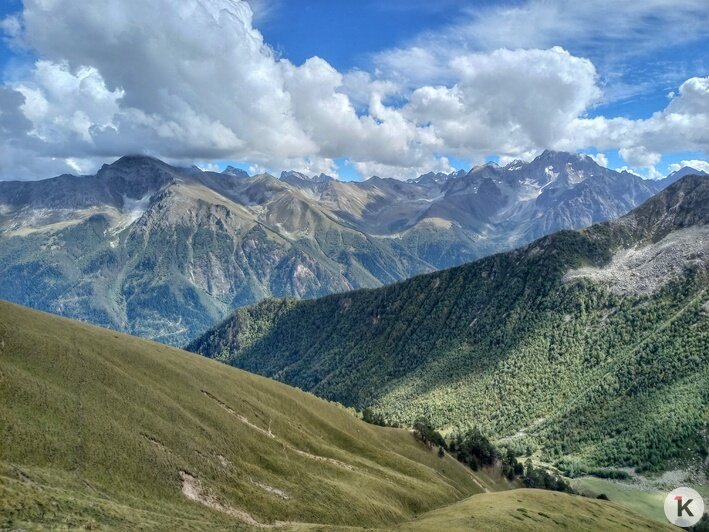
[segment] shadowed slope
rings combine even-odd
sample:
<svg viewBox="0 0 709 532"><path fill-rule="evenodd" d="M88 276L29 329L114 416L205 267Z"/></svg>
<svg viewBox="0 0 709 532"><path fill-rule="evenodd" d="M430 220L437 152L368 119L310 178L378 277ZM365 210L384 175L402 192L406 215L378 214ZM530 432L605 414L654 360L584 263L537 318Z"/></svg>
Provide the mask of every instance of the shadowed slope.
<svg viewBox="0 0 709 532"><path fill-rule="evenodd" d="M702 434L709 384L709 177L687 176L619 220L578 231L561 231L512 252L495 255L463 266L419 277L384 288L352 292L310 301L268 301L240 311L190 345L189 349L359 408L372 407L387 418L408 424L423 414L444 430L457 431L477 426L498 439L505 438L524 454L538 452L548 461L564 465L570 458L588 466L634 466L658 470L672 460L697 459L706 446Z"/></svg>

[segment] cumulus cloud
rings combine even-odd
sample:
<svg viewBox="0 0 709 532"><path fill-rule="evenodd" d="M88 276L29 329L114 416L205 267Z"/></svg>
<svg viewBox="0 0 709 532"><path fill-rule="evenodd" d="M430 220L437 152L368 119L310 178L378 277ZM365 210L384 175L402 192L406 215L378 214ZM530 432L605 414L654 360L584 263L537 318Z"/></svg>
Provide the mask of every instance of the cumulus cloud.
<svg viewBox="0 0 709 532"><path fill-rule="evenodd" d="M254 10L244 0L151 0L94 0L88 3L69 0L25 0L22 14L4 19L0 28L13 45L29 50L39 59L0 88L0 177L43 177L52 172L85 172L109 158L140 151L178 162L233 160L247 161L257 170L293 169L307 173L337 173L336 159L347 158L361 174L407 178L426 171L451 171L449 155L473 161L495 154L503 160L531 157L541 149L618 149L628 165L653 168L667 150L709 150L709 78L692 78L682 83L665 108L646 120L586 116L604 94L593 61L573 54L539 35L572 35L566 14L546 22L545 31L530 33L527 28L556 4L533 1L493 13L502 22L494 36L479 24L479 15L470 15L467 34L448 29L436 40L422 40L376 55L372 71L339 72L321 57L312 57L299 66L275 55L253 24ZM635 13L666 13L666 2L652 0L631 5ZM699 2L680 0L674 17L701 9ZM567 9L588 19L591 9L569 2ZM255 5L259 16L266 16L274 1L264 0ZM476 42L458 40L458 36L473 35ZM617 30L622 16L608 23ZM609 38L612 32L605 27L597 29ZM606 3L594 0L590 4L603 7Z"/></svg>
<svg viewBox="0 0 709 532"><path fill-rule="evenodd" d="M693 169L709 173L709 162L702 160L683 160L679 163L673 163L668 167L671 172L677 171L685 167L693 168Z"/></svg>
<svg viewBox="0 0 709 532"><path fill-rule="evenodd" d="M595 161L595 162L601 166L608 168L609 164L609 163L608 159L606 155L602 153L599 153L595 154L588 154L586 155Z"/></svg>
<svg viewBox="0 0 709 532"><path fill-rule="evenodd" d="M175 4L166 0L150 2L98 0L89 4L63 0L52 1L26 0L21 17L6 18L3 28L16 45L30 48L40 58L26 77L8 84L26 100L19 108L32 125L29 131L15 130L16 142L27 150L36 149L49 168L77 167L80 162L132 152L146 152L173 160L228 158L247 160L258 166L334 173L336 157L346 156L362 162L374 162L395 166L421 167L434 158L430 153L436 142L424 128L417 128L395 110L387 108L381 101L392 88L390 82L367 79L359 87L370 113L360 116L346 92L345 77L317 56L298 66L276 57L253 25L250 5L240 0L192 0ZM10 160L1 170L4 175L18 170ZM350 91L354 76L348 76Z"/></svg>
<svg viewBox="0 0 709 532"><path fill-rule="evenodd" d="M658 153L648 151L645 147L641 146L634 146L636 147L620 148L619 152L620 156L632 166L647 167L653 167L660 162L662 156Z"/></svg>
<svg viewBox="0 0 709 532"><path fill-rule="evenodd" d="M516 157L528 151L541 147L555 147L559 139L565 136L568 124L582 113L601 95L596 83L596 72L592 63L586 59L576 58L561 48L555 47L548 50L497 50L491 53L464 54L451 59L449 66L452 76L458 80L451 88L425 86L414 91L402 112L419 125L430 124L440 141L455 154L465 156L495 153L499 155Z"/></svg>
<svg viewBox="0 0 709 532"><path fill-rule="evenodd" d="M241 151L257 160L265 156L247 141L258 136L275 156L292 157L313 151L315 147L294 119L289 95L284 89L279 63L252 24L252 12L245 2L225 0L206 0L181 2L126 0L119 2L100 0L87 4L64 0L50 2L27 0L23 11L24 39L45 61L75 72L91 68L100 74L107 91L121 90L121 116L114 118L114 132L120 134L125 127L140 140L141 145L173 146L170 156L204 150L225 155ZM96 138L99 153L113 150L115 135L107 134ZM42 79L35 79L36 84L42 86Z"/></svg>
<svg viewBox="0 0 709 532"><path fill-rule="evenodd" d="M633 120L622 118L609 119L601 116L590 119L580 118L575 120L570 124L565 142L566 146L593 146L601 150L617 148L624 159L632 165L643 166L652 166L658 163L662 153L687 150L700 151L709 151L709 77L704 78L691 78L682 84L665 109L657 112L647 119Z"/></svg>

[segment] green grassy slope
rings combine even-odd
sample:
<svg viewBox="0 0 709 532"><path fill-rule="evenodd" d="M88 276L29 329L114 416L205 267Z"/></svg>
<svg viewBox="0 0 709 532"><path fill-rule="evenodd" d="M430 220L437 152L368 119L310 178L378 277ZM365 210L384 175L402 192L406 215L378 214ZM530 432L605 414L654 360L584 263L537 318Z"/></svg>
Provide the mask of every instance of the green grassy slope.
<svg viewBox="0 0 709 532"><path fill-rule="evenodd" d="M135 527L141 524L168 529L198 529L250 521L248 517L236 518L187 499L181 491L185 478L198 494L234 514L245 511L258 523L286 521L374 526L399 522L482 490L469 471L452 459L442 460L419 444L409 432L366 425L342 407L272 381L182 351L0 302L0 529L37 525L81 527L89 525Z"/></svg>
<svg viewBox="0 0 709 532"><path fill-rule="evenodd" d="M392 420L407 423L424 414L440 428L456 431L476 426L525 454L539 453L541 459L571 469L613 466L665 467L670 461L700 458L708 446L702 432L709 410L709 278L706 260L693 256L676 280L649 294L618 294L588 279L565 283L564 277L571 269L605 266L620 249L659 243L672 232L709 225L709 177L690 176L676 183L617 223L601 224L586 230L558 232L517 251L492 256L461 267L426 275L384 288L336 295L312 301L268 301L237 313L188 347L192 350L274 378L346 404L372 408Z"/></svg>
<svg viewBox="0 0 709 532"><path fill-rule="evenodd" d="M605 479L589 477L584 477L572 480L572 485L580 494L594 498L601 494L605 494L612 502L626 507L638 514L657 521L664 522L666 518L664 513L663 504L669 489L662 490L634 485L628 482L621 482Z"/></svg>
<svg viewBox="0 0 709 532"><path fill-rule="evenodd" d="M428 513L411 522L402 525L397 530L416 531L445 530L449 532L475 530L536 531L561 530L589 531L610 530L676 530L675 527L629 513L627 509L611 503L564 494L536 490L522 489L500 493L476 495L463 501Z"/></svg>

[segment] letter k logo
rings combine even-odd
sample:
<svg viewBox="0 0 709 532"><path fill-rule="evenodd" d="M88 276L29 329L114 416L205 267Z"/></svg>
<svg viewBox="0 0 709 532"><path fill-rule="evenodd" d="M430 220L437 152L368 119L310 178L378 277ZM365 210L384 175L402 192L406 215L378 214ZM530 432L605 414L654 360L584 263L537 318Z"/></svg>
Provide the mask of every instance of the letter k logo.
<svg viewBox="0 0 709 532"><path fill-rule="evenodd" d="M680 487L671 491L665 498L663 506L665 515L670 523L683 528L691 527L700 521L704 512L705 505L701 494L689 487Z"/></svg>
<svg viewBox="0 0 709 532"><path fill-rule="evenodd" d="M695 515L691 511L688 506L693 502L693 499L689 499L682 505L683 498L680 494L674 498L677 502L677 516L682 517L684 512L686 511L688 515L693 517Z"/></svg>

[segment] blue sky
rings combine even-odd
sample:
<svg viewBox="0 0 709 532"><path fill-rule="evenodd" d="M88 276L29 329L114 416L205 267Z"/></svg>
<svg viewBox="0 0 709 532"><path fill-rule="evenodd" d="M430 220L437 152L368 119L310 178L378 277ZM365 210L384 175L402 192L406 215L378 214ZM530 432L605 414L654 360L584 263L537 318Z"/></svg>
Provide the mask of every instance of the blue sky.
<svg viewBox="0 0 709 532"><path fill-rule="evenodd" d="M369 0L355 1L303 0L296 2L286 2L274 3L272 8L260 20L257 16L256 24L266 39L276 50L296 63L301 63L310 57L320 55L341 72L356 67L367 67L370 56L382 50L392 48L424 31L446 26L453 18L458 17L466 2L441 0L437 2L394 0L386 2Z"/></svg>
<svg viewBox="0 0 709 532"><path fill-rule="evenodd" d="M3 19L7 16L20 11L22 4L20 0L4 0L0 5L0 19ZM10 60L14 58L15 54L9 47L6 42L0 43L0 65L4 70Z"/></svg>
<svg viewBox="0 0 709 532"><path fill-rule="evenodd" d="M272 2L270 8L256 25L277 52L297 63L301 63L311 56L320 55L339 70L346 71L355 68L367 69L371 67L371 56L380 51L396 47L424 32L429 32L450 25L452 19L464 16L466 9L501 5L493 1L475 2L454 0L437 2L404 0L393 0L386 2L368 0L356 1L302 0L298 2ZM572 40L556 42L572 53L589 57L601 69L600 74L608 77L608 84L618 75L627 83L638 86L636 92L601 103L589 111L589 116L648 118L667 104L669 93L676 90L681 82L694 75L707 75L709 71L709 38L705 36L696 40L672 45L672 35L656 35L655 39L663 39L666 43L658 50L653 50L651 55L633 54L618 65L603 60L609 48ZM702 159L707 157L701 150L670 153L665 156L660 170L667 173L671 164L686 160ZM610 166L623 167L623 161L616 150L605 150ZM625 44L610 46L612 52L626 52ZM343 170L349 177L356 178L356 172L350 167ZM455 158L459 167L472 164L463 159ZM603 73L604 62L608 71ZM492 155L488 160L497 159ZM509 2L513 5L521 2Z"/></svg>
<svg viewBox="0 0 709 532"><path fill-rule="evenodd" d="M385 2L368 0L360 1L300 0L296 2L276 2L256 25L276 51L296 63L303 63L307 58L317 55L322 57L341 72L356 68L368 69L371 65L371 56L380 51L396 47L422 33L446 27L473 5L477 7L502 5L491 1L473 2L456 0L432 2L428 1L392 0ZM600 106L591 113L646 118L666 104L667 94L692 75L705 75L709 69L709 39L703 38L673 46L671 36L657 36L653 38L666 40L664 46L650 55L641 54L624 62L622 75L630 82L647 84L641 93ZM574 54L589 57L598 67L603 65L608 48L615 52L621 52L620 45L594 48L593 44L571 40L560 40L556 42ZM614 72L608 71L605 75L612 76Z"/></svg>
<svg viewBox="0 0 709 532"><path fill-rule="evenodd" d="M644 176L659 177L683 161L706 162L707 138L701 131L709 110L709 6L699 0L591 1L535 0L500 2L397 0L388 1L252 0L253 19L241 0L185 0L179 9L168 1L102 0L80 5L64 0L47 5L36 0L3 0L0 11L5 37L0 45L0 60L7 103L0 117L12 117L20 132L6 126L5 153L0 153L0 178L63 169L89 171L100 162L128 151L143 151L175 162L192 160L210 168L233 164L255 171L295 168L309 173L331 172L349 180L375 174L403 178L428 169L445 171L493 160L529 159L546 147L595 154L612 168L631 168ZM201 34L213 36L212 42L195 43ZM37 163L16 166L32 155ZM147 76L134 75L141 67Z"/></svg>

